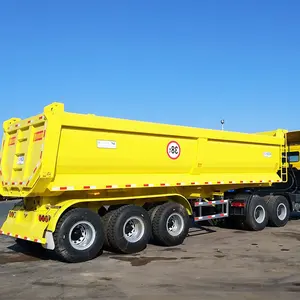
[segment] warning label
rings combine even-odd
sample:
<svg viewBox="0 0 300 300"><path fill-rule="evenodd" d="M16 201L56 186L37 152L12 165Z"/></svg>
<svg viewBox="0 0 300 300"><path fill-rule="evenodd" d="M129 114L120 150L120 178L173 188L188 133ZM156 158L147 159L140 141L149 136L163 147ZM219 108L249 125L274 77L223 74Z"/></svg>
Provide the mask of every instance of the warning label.
<svg viewBox="0 0 300 300"><path fill-rule="evenodd" d="M177 159L180 155L181 151L179 143L175 141L172 141L168 143L167 148L167 152L168 156L172 159Z"/></svg>

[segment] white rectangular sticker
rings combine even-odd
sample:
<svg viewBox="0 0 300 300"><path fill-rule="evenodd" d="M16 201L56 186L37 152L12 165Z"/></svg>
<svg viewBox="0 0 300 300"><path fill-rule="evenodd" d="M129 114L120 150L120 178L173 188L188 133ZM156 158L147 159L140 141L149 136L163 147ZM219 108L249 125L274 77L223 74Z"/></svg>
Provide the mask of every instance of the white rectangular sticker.
<svg viewBox="0 0 300 300"><path fill-rule="evenodd" d="M97 140L97 147L100 148L111 149L115 149L117 148L117 144L116 141L102 140Z"/></svg>
<svg viewBox="0 0 300 300"><path fill-rule="evenodd" d="M17 159L17 164L19 165L23 165L24 163L24 156L19 156Z"/></svg>

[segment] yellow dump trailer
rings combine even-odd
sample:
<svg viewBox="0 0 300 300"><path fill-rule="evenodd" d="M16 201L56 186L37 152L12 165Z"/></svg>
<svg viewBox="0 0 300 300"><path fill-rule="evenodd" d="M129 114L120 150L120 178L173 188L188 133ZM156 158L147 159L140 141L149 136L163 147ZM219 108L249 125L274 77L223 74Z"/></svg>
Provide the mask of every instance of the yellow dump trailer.
<svg viewBox="0 0 300 300"><path fill-rule="evenodd" d="M261 230L266 226L269 216L264 199L253 193L244 198L245 193L238 193L231 199L224 199L224 193L231 189L238 190L269 186L275 182L282 182L287 170L282 163L282 156L286 151L285 130L278 130L270 134L252 134L195 128L111 118L65 112L63 103L54 103L44 108L41 114L22 120L15 118L4 122L3 145L1 152L1 178L4 197L19 197L23 200L10 211L1 229L1 233L23 240L39 243L45 248L55 251L63 259L70 262L82 261L93 258L104 248L123 253L131 253L140 251L145 248L150 238L156 243L166 246L173 246L182 243L187 235L189 215L196 221L229 217L231 207L240 208L244 211L240 216L251 230Z"/></svg>

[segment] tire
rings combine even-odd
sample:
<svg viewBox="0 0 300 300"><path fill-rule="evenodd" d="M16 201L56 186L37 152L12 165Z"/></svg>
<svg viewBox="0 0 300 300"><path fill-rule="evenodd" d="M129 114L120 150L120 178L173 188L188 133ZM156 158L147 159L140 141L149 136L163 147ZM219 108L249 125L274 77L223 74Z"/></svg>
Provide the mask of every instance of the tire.
<svg viewBox="0 0 300 300"><path fill-rule="evenodd" d="M268 222L268 216L267 205L263 198L259 197L258 195L254 195L250 201L247 208L246 213L245 225L248 230L257 231L263 230L266 226Z"/></svg>
<svg viewBox="0 0 300 300"><path fill-rule="evenodd" d="M150 218L151 223L152 224L153 219L156 212L159 208L162 205L160 204L153 206L148 210L148 214ZM152 225L151 225L151 229L149 243L154 244L155 244L155 240L153 236L152 229Z"/></svg>
<svg viewBox="0 0 300 300"><path fill-rule="evenodd" d="M168 202L159 206L155 212L152 217L152 234L154 242L159 245L164 246L174 246L182 244L185 238L187 237L189 229L189 217L185 208L180 204L172 202ZM168 227L173 220L173 228Z"/></svg>
<svg viewBox="0 0 300 300"><path fill-rule="evenodd" d="M57 256L64 261L72 263L87 261L93 259L98 256L103 246L104 240L104 234L103 225L98 214L88 209L80 208L75 208L65 213L59 220L53 236L54 238L55 248L54 250ZM80 243L79 239L83 237L82 232L87 236ZM73 242L77 239L78 245ZM84 242L88 242L87 246Z"/></svg>
<svg viewBox="0 0 300 300"><path fill-rule="evenodd" d="M288 223L290 215L290 208L288 200L284 196L278 195L276 196L268 196L264 198L266 202L269 215L269 225L275 227L282 227L284 226Z"/></svg>
<svg viewBox="0 0 300 300"><path fill-rule="evenodd" d="M150 239L151 229L151 223L150 218L147 212L144 208L138 206L132 205L126 205L114 210L113 209L110 219L107 224L106 232L109 245L113 251L118 252L116 253L130 254L139 252L145 249Z"/></svg>
<svg viewBox="0 0 300 300"><path fill-rule="evenodd" d="M102 219L103 226L104 230L104 238L103 249L107 251L112 251L112 249L108 239L107 232L108 225L113 214L113 210L111 210L107 212Z"/></svg>
<svg viewBox="0 0 300 300"><path fill-rule="evenodd" d="M152 221L156 212L159 208L161 205L157 205L148 210L148 213L152 224Z"/></svg>

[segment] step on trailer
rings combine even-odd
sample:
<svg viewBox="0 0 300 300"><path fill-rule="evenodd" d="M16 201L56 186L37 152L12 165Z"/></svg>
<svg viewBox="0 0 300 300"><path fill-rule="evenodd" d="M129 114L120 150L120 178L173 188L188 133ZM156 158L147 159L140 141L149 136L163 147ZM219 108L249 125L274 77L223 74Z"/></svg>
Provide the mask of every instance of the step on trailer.
<svg viewBox="0 0 300 300"><path fill-rule="evenodd" d="M239 218L249 230L261 230L269 223L271 206L286 203L283 197L269 205L265 198L248 190L265 187L270 187L273 183L287 181L287 167L281 160L287 150L284 130L261 134L250 134L135 121L65 112L63 103L53 103L44 108L44 113L23 120L16 118L4 122L3 145L1 152L1 176L3 197L22 198L9 213L1 229L2 234L16 238L17 243L29 248L39 246L53 251L65 262L78 262L93 259L104 249L120 253L134 253L144 250L150 240L158 245L173 246L181 244L188 234L190 217L197 221L237 217L231 214L234 208L240 209ZM223 195L229 190L242 190L227 198ZM285 226L285 222L273 222L278 226ZM280 218L272 215L272 220Z"/></svg>

